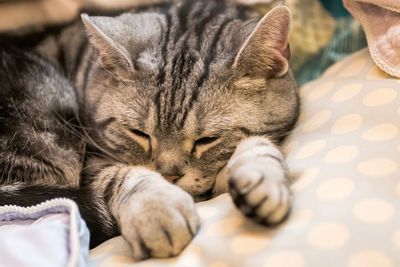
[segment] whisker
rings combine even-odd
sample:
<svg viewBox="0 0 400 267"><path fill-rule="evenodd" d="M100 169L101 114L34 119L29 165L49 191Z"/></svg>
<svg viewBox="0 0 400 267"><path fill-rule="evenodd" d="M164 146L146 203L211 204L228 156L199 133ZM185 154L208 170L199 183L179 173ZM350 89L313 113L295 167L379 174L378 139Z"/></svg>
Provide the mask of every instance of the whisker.
<svg viewBox="0 0 400 267"><path fill-rule="evenodd" d="M60 114L56 113L60 120L61 120L65 123L66 129L70 131L70 133L83 140L86 144L91 145L105 154L100 154L98 153L99 156L107 156L117 162L121 162L124 163L124 161L120 159L98 143L90 136L89 131L96 131L96 129L92 127L84 126L83 125L81 121L77 115L75 117L77 124L74 123L70 121L65 120ZM74 126L79 128L82 131L78 131ZM86 153L88 153L87 150Z"/></svg>
<svg viewBox="0 0 400 267"><path fill-rule="evenodd" d="M103 66L101 66L105 71L115 79L121 83L125 88L129 88L127 86L121 78L120 78L111 71Z"/></svg>

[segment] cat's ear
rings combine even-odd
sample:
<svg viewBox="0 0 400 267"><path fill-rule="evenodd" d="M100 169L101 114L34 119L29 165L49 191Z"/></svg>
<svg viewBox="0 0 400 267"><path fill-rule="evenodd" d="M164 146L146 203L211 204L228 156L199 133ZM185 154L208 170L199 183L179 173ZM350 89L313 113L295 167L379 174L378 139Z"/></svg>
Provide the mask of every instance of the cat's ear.
<svg viewBox="0 0 400 267"><path fill-rule="evenodd" d="M239 69L243 72L250 75L266 77L280 77L286 74L288 71L289 66L288 61L290 57L290 51L288 42L288 38L291 24L291 14L288 8L284 6L280 6L273 9L260 20L256 27L247 39L241 48L234 62L234 67Z"/></svg>
<svg viewBox="0 0 400 267"><path fill-rule="evenodd" d="M92 17L82 13L81 17L83 22L90 42L96 49L99 55L101 64L106 68L115 67L128 71L134 71L133 62L126 49L121 43L122 36L119 36L119 32L123 32L124 25L116 19L111 17Z"/></svg>

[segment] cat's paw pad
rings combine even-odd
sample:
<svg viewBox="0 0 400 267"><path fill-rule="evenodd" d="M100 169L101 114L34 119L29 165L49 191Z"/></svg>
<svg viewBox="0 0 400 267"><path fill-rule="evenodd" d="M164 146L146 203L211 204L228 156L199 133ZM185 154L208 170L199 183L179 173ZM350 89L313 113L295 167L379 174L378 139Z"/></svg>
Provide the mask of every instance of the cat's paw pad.
<svg viewBox="0 0 400 267"><path fill-rule="evenodd" d="M268 172L260 169L249 164L237 168L230 173L229 181L229 191L235 204L242 213L246 216L261 224L272 226L276 225L283 221L287 216L290 210L291 200L292 196L289 188L287 184L285 184L283 179L277 179L268 176Z"/></svg>
<svg viewBox="0 0 400 267"><path fill-rule="evenodd" d="M152 257L162 258L175 256L179 254L193 238L198 230L200 221L194 205L192 197L181 189L169 184L165 183L165 188L161 187L157 190L143 194L139 194L131 198L132 204L127 206L126 215L121 217L121 231L125 239L131 244L133 251L133 256L136 260L140 260Z"/></svg>

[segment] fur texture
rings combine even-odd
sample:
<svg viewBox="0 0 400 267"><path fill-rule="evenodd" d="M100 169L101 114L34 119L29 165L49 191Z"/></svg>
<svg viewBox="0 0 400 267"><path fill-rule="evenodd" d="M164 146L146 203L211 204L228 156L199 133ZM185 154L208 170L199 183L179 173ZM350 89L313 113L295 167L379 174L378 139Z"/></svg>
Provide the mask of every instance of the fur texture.
<svg viewBox="0 0 400 267"><path fill-rule="evenodd" d="M147 6L115 17L100 17L82 16L84 27L78 23L57 34L49 36L35 48L44 57L55 64L62 74L74 81L83 125L83 135L87 145L81 179L77 177L82 190L88 190L104 208L95 210L108 227L102 229L106 237L116 233L113 222L132 246L135 258L166 257L178 254L197 232L199 221L193 203L220 193L229 191L238 207L244 214L262 224L275 225L286 217L290 207L291 195L288 185L288 176L283 156L276 146L295 124L299 108L296 84L288 68L289 57L287 40L290 24L290 13L286 7L278 7L262 18L240 6L236 6L224 1L198 1L189 0L170 5Z"/></svg>

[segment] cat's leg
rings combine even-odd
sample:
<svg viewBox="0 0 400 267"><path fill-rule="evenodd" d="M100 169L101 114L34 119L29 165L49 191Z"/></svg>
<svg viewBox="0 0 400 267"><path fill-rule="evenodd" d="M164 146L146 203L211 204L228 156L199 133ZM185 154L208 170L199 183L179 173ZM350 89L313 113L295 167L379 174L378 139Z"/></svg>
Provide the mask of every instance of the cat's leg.
<svg viewBox="0 0 400 267"><path fill-rule="evenodd" d="M235 204L245 215L259 223L267 225L274 225L279 223L285 219L289 212L291 204L292 196L289 185L289 177L284 157L280 151L269 139L262 137L250 137L241 142L228 162L226 167L220 174L217 180L217 184L216 193L220 193L226 190L230 193Z"/></svg>
<svg viewBox="0 0 400 267"><path fill-rule="evenodd" d="M142 167L118 166L113 166L103 170L96 179L99 182L95 186L102 192L112 214L115 218L125 239L131 244L133 251L133 255L135 259L144 259L150 257L168 257L176 255L189 243L197 232L199 227L199 218L195 209L194 202L190 195L178 187L168 182L159 174Z"/></svg>

